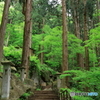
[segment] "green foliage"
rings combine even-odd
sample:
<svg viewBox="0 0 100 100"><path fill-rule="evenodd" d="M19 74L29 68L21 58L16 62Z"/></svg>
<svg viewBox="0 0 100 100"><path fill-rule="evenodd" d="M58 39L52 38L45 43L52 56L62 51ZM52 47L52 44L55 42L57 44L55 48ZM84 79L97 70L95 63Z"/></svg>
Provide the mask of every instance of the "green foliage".
<svg viewBox="0 0 100 100"><path fill-rule="evenodd" d="M100 12L95 12L93 15L94 18L98 18L96 17L100 16ZM99 8L98 11L100 11Z"/></svg>
<svg viewBox="0 0 100 100"><path fill-rule="evenodd" d="M35 56L31 56L30 59L30 61L36 63L34 64L38 64L39 65L35 65L39 67L40 62L37 56L33 55Z"/></svg>
<svg viewBox="0 0 100 100"><path fill-rule="evenodd" d="M61 54L62 56L61 49L62 49L61 46L62 48L61 44L62 46L61 41L61 34L62 32L60 27L56 27L52 29L47 25L46 26L45 25L43 29L44 33L45 34L35 35L33 37L34 42L33 40L34 47L32 47L36 50L36 54L38 55L43 52L45 57L44 59L46 64L50 65L49 66L54 68L55 67L59 67L59 66L61 62ZM42 46L44 49L42 50L38 49ZM49 58L51 59L48 59Z"/></svg>
<svg viewBox="0 0 100 100"><path fill-rule="evenodd" d="M70 33L69 35L68 33L68 43L69 47L68 48L70 53L71 51L73 55L72 56L76 54L77 53L85 54L84 53L84 47L79 44L82 44L82 40L77 38L75 35Z"/></svg>
<svg viewBox="0 0 100 100"><path fill-rule="evenodd" d="M56 70L59 70L61 66L62 60L62 28L58 26L54 28L50 28L50 26L46 25L45 25L43 29L43 31L44 33L36 35L33 35L32 40L34 41L31 43L35 44L32 46L35 50L36 57L37 55L38 57L40 53L44 53L44 58L43 58L46 64L52 68ZM75 58L76 58L76 54L79 53L83 54L84 56L84 47L79 44L82 44L82 40L78 39L74 34L69 33L68 36L68 44L69 48L68 46L69 60L69 65L71 69L72 67L72 59ZM77 65L76 64L76 62L74 59L73 61L73 66ZM39 49L42 47L43 47L43 49Z"/></svg>
<svg viewBox="0 0 100 100"><path fill-rule="evenodd" d="M42 89L38 88L35 90L39 91Z"/></svg>
<svg viewBox="0 0 100 100"><path fill-rule="evenodd" d="M95 100L91 98L92 97L80 96L72 96L74 97L70 97L73 98L75 100ZM76 91L73 89L64 88L60 88L60 93L61 93L67 90L67 93L70 94L72 92L81 93L81 91ZM65 93L64 93L65 95L67 94Z"/></svg>
<svg viewBox="0 0 100 100"><path fill-rule="evenodd" d="M40 71L39 68L40 70L40 62L37 56L33 55L35 56L31 56L30 59L30 78L32 76L34 71L38 73L39 75Z"/></svg>
<svg viewBox="0 0 100 100"><path fill-rule="evenodd" d="M13 74L15 75L15 76L20 78L20 74L18 73Z"/></svg>
<svg viewBox="0 0 100 100"><path fill-rule="evenodd" d="M10 23L13 23L15 25L16 24L23 23L24 17L24 15L22 13L22 4L21 6L18 2L16 3L15 4L10 6L9 14L9 18L12 22ZM16 28L17 28L17 27L16 26ZM21 28L21 27L20 26L20 28Z"/></svg>
<svg viewBox="0 0 100 100"><path fill-rule="evenodd" d="M1 64L0 68L0 72L3 72L3 66Z"/></svg>
<svg viewBox="0 0 100 100"><path fill-rule="evenodd" d="M49 77L49 75L54 74L57 72L55 71L49 67L45 64L41 64L39 58L38 60L37 56L33 55L35 56L31 56L30 59L31 62L30 67L30 76L32 76L34 72L37 72L40 77L42 74L45 78L45 76Z"/></svg>
<svg viewBox="0 0 100 100"><path fill-rule="evenodd" d="M91 33L89 37L90 37L89 42L88 40L88 44L90 47L94 45L94 46L98 46L100 43L100 38L99 40L100 34L100 25L98 23L98 26L93 29L90 30L90 34Z"/></svg>
<svg viewBox="0 0 100 100"><path fill-rule="evenodd" d="M49 81L51 75L55 75L57 72L53 69L52 69L46 65L44 64L43 64L40 69L40 75L44 77L46 81Z"/></svg>
<svg viewBox="0 0 100 100"><path fill-rule="evenodd" d="M9 40L7 45L12 45L17 47L18 46L22 47L20 46L22 46L23 38L23 28L24 24L22 23L18 23L14 24L8 24L7 27L6 34L7 32L5 39L5 45L8 38L9 36Z"/></svg>
<svg viewBox="0 0 100 100"><path fill-rule="evenodd" d="M55 67L59 67L61 62L62 52L59 51L62 51L62 41L61 37L62 39L61 35L62 31L61 32L61 27L56 27L52 29L48 29L48 31L44 31L46 35L44 38L44 40L40 43L43 44L44 48L46 51L45 56L47 57L45 58L50 58L50 59L46 59L46 61L44 61L50 65L50 66L54 68ZM47 26L43 28L45 29L43 30L47 30L44 28L47 28Z"/></svg>
<svg viewBox="0 0 100 100"><path fill-rule="evenodd" d="M69 62L69 68L72 69L77 69L77 67L80 67L75 65L77 65L76 62L76 54L79 53L83 55L84 55L84 47L80 45L83 43L81 39L79 39L73 34L69 33L68 36L68 46L69 60L68 58ZM75 67L73 66L77 66Z"/></svg>
<svg viewBox="0 0 100 100"><path fill-rule="evenodd" d="M5 38L5 42L3 43L7 46L12 45L16 47L20 46L21 48L22 46L23 38L23 34L24 30L23 32L24 26L24 21L23 23L24 18L22 12L21 13L22 8L20 4L19 3L15 3L15 4L10 6L9 13L8 21L6 31Z"/></svg>
<svg viewBox="0 0 100 100"><path fill-rule="evenodd" d="M4 2L0 2L0 22L1 24L2 15L4 4Z"/></svg>
<svg viewBox="0 0 100 100"><path fill-rule="evenodd" d="M26 92L28 93L24 93L18 100L27 100L29 96L33 94L32 92Z"/></svg>
<svg viewBox="0 0 100 100"><path fill-rule="evenodd" d="M84 45L88 47L89 47L89 51L90 63L91 66L95 66L94 67L99 65L98 60L100 59L99 56L98 54L97 56L97 52L100 52L95 50L98 48L99 48L100 42L100 38L99 40L100 34L100 24L96 24L96 27L90 30L89 40L85 41L87 44L88 45Z"/></svg>
<svg viewBox="0 0 100 100"><path fill-rule="evenodd" d="M23 96L26 97L30 96L32 94L28 93L24 93Z"/></svg>
<svg viewBox="0 0 100 100"><path fill-rule="evenodd" d="M88 15L90 18L91 20L93 18L93 14L95 9L94 10L95 6L94 8L95 4L95 1L93 0L88 0L86 6L88 14Z"/></svg>
<svg viewBox="0 0 100 100"><path fill-rule="evenodd" d="M21 61L21 57L22 49L20 48L15 48L15 47L11 45L12 46L6 47L4 47L4 54L5 58L9 60L15 64L16 64L16 67L18 64L18 67L21 63L20 59Z"/></svg>
<svg viewBox="0 0 100 100"><path fill-rule="evenodd" d="M73 84L71 86L71 90L74 92L84 92L84 89L87 88L88 88L88 91L91 92L98 92L99 94L100 90L100 84L99 86L100 75L100 68L92 67L90 71L82 70L83 71L79 70L75 70L65 71L63 75L61 75L61 79L62 78L66 76L69 76L71 80L70 79L70 83ZM100 95L96 96L98 97L92 97L91 96L89 100L92 100L95 98L95 100L98 100L100 97ZM78 99L82 97L75 96L75 100L80 100ZM88 100L88 99L88 97L84 97L83 96L83 100L85 99L84 98L87 98L85 100Z"/></svg>
<svg viewBox="0 0 100 100"><path fill-rule="evenodd" d="M45 24L46 24L52 27L59 26L61 26L61 14L60 16L61 12L59 8L58 10L59 3L58 5L57 1L52 0L50 3L48 0L36 0L35 2L34 0L33 8L34 6L33 10L34 8L32 15L34 21L33 30L34 28L33 33L36 34L41 34L42 33L42 29Z"/></svg>

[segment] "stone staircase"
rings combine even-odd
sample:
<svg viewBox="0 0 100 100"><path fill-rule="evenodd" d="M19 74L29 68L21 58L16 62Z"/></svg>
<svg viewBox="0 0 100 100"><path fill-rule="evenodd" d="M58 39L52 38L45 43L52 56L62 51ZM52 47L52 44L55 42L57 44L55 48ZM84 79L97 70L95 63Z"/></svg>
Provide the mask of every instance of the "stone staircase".
<svg viewBox="0 0 100 100"><path fill-rule="evenodd" d="M43 90L39 91L35 91L34 94L35 95L30 96L28 100L60 100L58 96L54 91L50 90Z"/></svg>

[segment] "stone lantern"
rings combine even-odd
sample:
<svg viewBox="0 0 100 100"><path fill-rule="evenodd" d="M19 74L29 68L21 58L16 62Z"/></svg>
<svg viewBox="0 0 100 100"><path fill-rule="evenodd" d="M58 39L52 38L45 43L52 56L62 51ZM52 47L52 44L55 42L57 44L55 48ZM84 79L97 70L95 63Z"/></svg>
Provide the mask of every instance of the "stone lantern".
<svg viewBox="0 0 100 100"><path fill-rule="evenodd" d="M10 90L10 86L11 72L11 66L15 66L14 65L12 62L8 61L4 61L0 63L3 65L3 74L2 85L1 90L2 88L1 93L1 98L2 100L6 100L9 99Z"/></svg>

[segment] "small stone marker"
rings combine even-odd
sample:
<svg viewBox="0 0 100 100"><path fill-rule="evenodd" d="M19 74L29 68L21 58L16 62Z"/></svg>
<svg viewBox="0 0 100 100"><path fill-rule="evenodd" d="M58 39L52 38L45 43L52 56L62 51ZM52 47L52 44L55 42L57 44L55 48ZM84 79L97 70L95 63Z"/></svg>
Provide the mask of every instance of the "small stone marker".
<svg viewBox="0 0 100 100"><path fill-rule="evenodd" d="M37 73L35 71L34 74L32 78L34 80L34 84L37 85L39 85L39 77Z"/></svg>
<svg viewBox="0 0 100 100"><path fill-rule="evenodd" d="M60 73L55 74L57 75L57 88L60 89L61 87L61 79L58 77L62 74Z"/></svg>
<svg viewBox="0 0 100 100"><path fill-rule="evenodd" d="M0 63L4 66L3 69L3 74L2 87L1 94L2 92L1 96L1 100L2 99L6 100L9 99L10 89L10 84L11 70L11 66L15 66L14 65L12 62L8 61L5 61Z"/></svg>
<svg viewBox="0 0 100 100"><path fill-rule="evenodd" d="M26 68L22 67L20 69L21 73L20 71L20 77L23 82L26 77L25 69Z"/></svg>

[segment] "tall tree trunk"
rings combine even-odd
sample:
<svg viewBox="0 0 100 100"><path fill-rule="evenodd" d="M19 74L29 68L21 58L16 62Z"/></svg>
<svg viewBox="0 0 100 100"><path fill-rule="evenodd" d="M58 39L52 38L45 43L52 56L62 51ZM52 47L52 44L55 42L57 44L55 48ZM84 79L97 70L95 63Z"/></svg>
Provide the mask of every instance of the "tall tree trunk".
<svg viewBox="0 0 100 100"><path fill-rule="evenodd" d="M98 62L98 66L100 66L100 47L99 44L96 48L96 54ZM100 0L97 0L97 12L98 16L97 23L100 23Z"/></svg>
<svg viewBox="0 0 100 100"><path fill-rule="evenodd" d="M73 19L74 19L75 33L76 37L80 39L81 39L80 35L81 35L80 29L79 16L78 10L79 0L75 0L77 1L73 1L73 7L74 13L73 11L74 14ZM83 55L79 53L77 53L77 64L79 68L80 66L83 70L84 67L84 64ZM80 43L79 46L81 45Z"/></svg>
<svg viewBox="0 0 100 100"><path fill-rule="evenodd" d="M31 49L32 45L32 25L33 23L31 19L30 28L30 43L29 44L30 52L29 56L32 56L33 54L32 47Z"/></svg>
<svg viewBox="0 0 100 100"><path fill-rule="evenodd" d="M98 46L97 44L96 50L96 54L98 62L98 66L100 67L100 43Z"/></svg>
<svg viewBox="0 0 100 100"><path fill-rule="evenodd" d="M87 0L82 1L84 2L84 41L88 40L88 32L87 21L87 17L86 4ZM85 66L86 70L89 70L89 52L88 47L85 47ZM86 43L85 44L86 46Z"/></svg>
<svg viewBox="0 0 100 100"><path fill-rule="evenodd" d="M40 57L41 57L40 60L41 64L45 63L44 62L44 52L41 52ZM43 20L42 28L44 28L45 23L45 19L43 17L42 21ZM40 45L42 51L43 49L44 51L44 46L42 45ZM43 42L44 40L44 35L42 40ZM42 31L42 34L44 34L44 31Z"/></svg>
<svg viewBox="0 0 100 100"><path fill-rule="evenodd" d="M43 64L44 62L44 52L41 52L40 55L40 63ZM41 46L41 50L44 50L44 48L41 44L40 48Z"/></svg>
<svg viewBox="0 0 100 100"><path fill-rule="evenodd" d="M68 36L67 38L68 33L67 22L67 18L66 13L67 15L66 9L66 5L65 0L62 0L62 16L63 28L62 41L62 72L65 71L69 70L68 69L68 44L67 40ZM64 80L63 85L66 86L67 85L68 87L68 77Z"/></svg>
<svg viewBox="0 0 100 100"><path fill-rule="evenodd" d="M0 64L2 59L3 54L3 50L4 38L6 27L8 19L8 15L10 4L10 0L5 0L4 8L3 13L1 24L0 29Z"/></svg>
<svg viewBox="0 0 100 100"><path fill-rule="evenodd" d="M22 67L25 68L25 73L23 70L24 75L25 74L27 75L23 78L28 77L29 63L30 49L29 51L30 45L30 37L31 29L30 31L31 27L31 12L32 4L32 0L27 0L25 1L23 7L24 5L23 9L24 7L23 13L25 16L25 23L24 30L23 41L23 45L22 58Z"/></svg>
<svg viewBox="0 0 100 100"><path fill-rule="evenodd" d="M99 14L98 18L98 22L100 22L100 0L97 0L97 13Z"/></svg>
<svg viewBox="0 0 100 100"><path fill-rule="evenodd" d="M5 34L7 34L6 42L5 40L4 44L6 46L8 46L10 37L10 32L9 32ZM12 20L8 20L9 24L11 24Z"/></svg>
<svg viewBox="0 0 100 100"><path fill-rule="evenodd" d="M8 46L10 36L10 32L8 32L8 34L6 35L8 35L6 40L4 44L6 45L4 46Z"/></svg>

